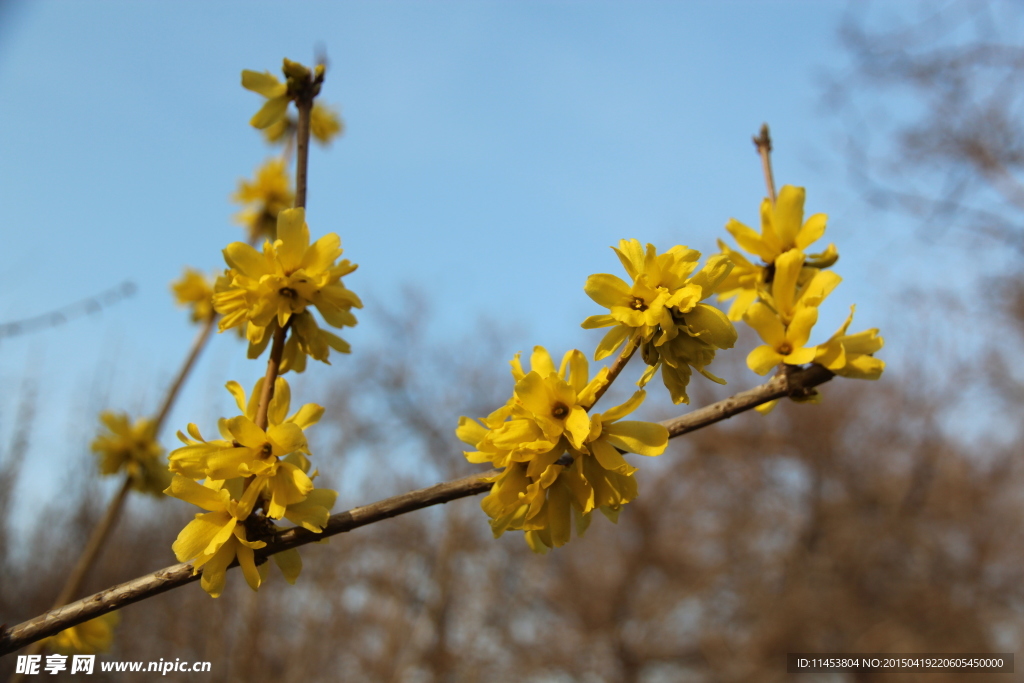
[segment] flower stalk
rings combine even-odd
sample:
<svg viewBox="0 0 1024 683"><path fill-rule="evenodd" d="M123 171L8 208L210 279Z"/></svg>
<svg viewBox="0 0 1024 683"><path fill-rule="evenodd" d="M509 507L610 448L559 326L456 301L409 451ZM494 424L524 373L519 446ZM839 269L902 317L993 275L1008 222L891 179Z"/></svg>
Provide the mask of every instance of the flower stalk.
<svg viewBox="0 0 1024 683"><path fill-rule="evenodd" d="M767 123L763 123L758 136L753 136L753 142L756 148L761 161L767 189L767 194L773 205L776 200L776 194L770 155L772 148L771 139Z"/></svg>
<svg viewBox="0 0 1024 683"><path fill-rule="evenodd" d="M629 362L639 346L638 343L630 341L623 349L609 368L605 381L596 391L592 401L584 407L588 410L591 409L600 399Z"/></svg>

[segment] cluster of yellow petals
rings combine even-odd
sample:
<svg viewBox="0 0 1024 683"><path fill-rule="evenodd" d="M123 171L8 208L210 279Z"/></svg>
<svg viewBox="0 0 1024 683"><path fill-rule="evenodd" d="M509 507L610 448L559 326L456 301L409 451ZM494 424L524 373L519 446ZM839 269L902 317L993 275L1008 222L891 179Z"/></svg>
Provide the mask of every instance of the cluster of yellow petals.
<svg viewBox="0 0 1024 683"><path fill-rule="evenodd" d="M620 240L618 248L612 247L633 282L629 285L619 277L608 274L591 274L585 285L585 291L595 302L609 309L609 313L589 317L581 324L586 329L611 327L597 347L595 359L599 360L610 355L625 343L627 351L639 344L644 360L649 366L639 383L642 388L659 369L674 403L689 403L686 391L692 368L716 382L725 383L704 369L714 358L717 350L732 348L738 335L729 319L715 307L702 302L716 292L733 267L725 255L711 256L702 269L696 271L701 252L678 245L661 254L649 243L644 250L638 240Z"/></svg>
<svg viewBox="0 0 1024 683"><path fill-rule="evenodd" d="M761 233L734 219L730 219L726 228L745 252L762 260L761 264L754 264L740 252L730 248L719 239L719 245L723 253L735 266L719 288L719 299L723 301L734 300L727 314L732 321L741 321L748 307L756 301L760 290L772 280L774 265L780 256L792 250L801 252L822 237L826 229L827 214L814 214L804 221L805 188L786 185L781 190L775 203L766 197L761 204ZM807 256L799 277L801 285L819 269L830 267L839 258L834 244L830 244L823 252Z"/></svg>
<svg viewBox="0 0 1024 683"><path fill-rule="evenodd" d="M125 472L131 479L133 488L141 492L159 496L171 478L163 449L157 440L154 420L147 418L140 418L132 422L127 414L105 411L100 414L100 420L106 429L90 445L99 458L100 474L109 475Z"/></svg>
<svg viewBox="0 0 1024 683"><path fill-rule="evenodd" d="M805 189L788 185L783 187L775 203L766 198L761 205L762 230L760 234L733 219L726 226L743 250L762 259L763 265L755 265L740 253L722 244L723 253L735 266L721 288L721 300L734 299L728 315L733 319L742 319L756 331L763 342L748 355L747 363L751 370L763 376L780 365L820 364L838 375L863 379L879 379L884 369L884 362L872 357L885 343L876 328L848 336L847 330L852 321L852 312L840 330L825 343L816 346L810 343L811 333L818 319L818 307L842 280L839 276L827 268L836 262L838 255L833 244L820 254L806 255L804 250L824 235L827 219L826 214L814 214L804 221ZM757 409L767 413L776 403L772 402ZM815 392L809 400L819 400Z"/></svg>
<svg viewBox="0 0 1024 683"><path fill-rule="evenodd" d="M45 647L54 653L67 656L76 655L92 655L108 651L113 643L114 629L120 620L120 614L115 611L66 629L42 641Z"/></svg>
<svg viewBox="0 0 1024 683"><path fill-rule="evenodd" d="M192 322L205 322L215 315L212 298L215 292L221 290L226 286L227 282L223 276L218 274L208 277L198 270L193 268L186 268L181 278L171 283L171 288L177 305L188 307Z"/></svg>
<svg viewBox="0 0 1024 683"><path fill-rule="evenodd" d="M243 414L232 418L220 419L218 426L222 439L206 441L195 424L188 424L188 436L179 432L178 437L186 445L170 453L170 470L176 474L164 493L194 504L209 512L200 514L182 530L172 547L179 561L193 561L194 571L203 570L202 587L215 597L222 593L227 568L236 558L248 583L254 590L259 587L262 577L255 564L253 551L266 545L262 540L249 540L247 522L256 522L260 518L254 512L262 509L264 520L287 519L314 532L320 532L326 523L337 494L333 491L315 488L313 482L317 472L310 473L309 450L304 430L319 421L324 409L314 404L306 404L289 417L290 389L286 381L279 377L267 413L267 429L260 429L254 422L264 379L258 381L248 401L239 383L230 382L226 385ZM296 550L291 550L272 556L288 581L294 584L302 565Z"/></svg>
<svg viewBox="0 0 1024 683"><path fill-rule="evenodd" d="M574 517L578 536L586 530L593 510L599 510L614 521L620 508L636 497L635 469L621 456L624 451L650 456L660 455L667 445L668 433L663 426L648 422L620 420L641 405L646 394L639 390L628 401L601 414L587 414L598 390L607 382L607 369L603 369L591 381L586 358L579 350L568 351L557 370L548 352L538 345L531 356L529 373L522 368L518 354L511 362L515 387L511 399L501 408L479 421L462 416L455 434L476 449L465 454L470 463L490 463L505 470L494 478L494 486L482 502L496 537L509 530L524 530L527 543L537 553L568 543Z"/></svg>
<svg viewBox="0 0 1024 683"><path fill-rule="evenodd" d="M309 308L316 308L328 324L334 327L355 326L356 320L350 309L363 307L360 299L342 284L341 278L358 268L346 259L336 263L343 252L338 235L330 232L312 244L303 208L281 210L278 216L277 240L264 242L262 254L246 243L236 242L224 249L224 257L229 269L225 272L226 283L223 290L214 294L213 300L216 311L222 315L219 325L221 331L243 325L249 342L249 358L256 358L261 354L278 329L290 324L290 332L282 363L282 372L305 370L306 355L327 363L331 349L346 354L351 348L343 339L319 327Z"/></svg>
<svg viewBox="0 0 1024 683"><path fill-rule="evenodd" d="M295 197L285 160L281 158L271 158L259 167L253 180L241 180L232 200L246 207L235 216L235 221L247 229L251 242L261 237L272 240L276 238L277 219L280 212L293 206Z"/></svg>

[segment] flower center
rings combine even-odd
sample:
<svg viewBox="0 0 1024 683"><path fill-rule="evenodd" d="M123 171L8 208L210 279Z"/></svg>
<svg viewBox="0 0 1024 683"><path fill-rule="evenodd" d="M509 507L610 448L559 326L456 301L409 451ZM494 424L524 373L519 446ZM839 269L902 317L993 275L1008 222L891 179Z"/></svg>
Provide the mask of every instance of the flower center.
<svg viewBox="0 0 1024 683"><path fill-rule="evenodd" d="M643 299L638 297L634 297L631 307L632 309L640 311L645 311L649 308L646 303Z"/></svg>
<svg viewBox="0 0 1024 683"><path fill-rule="evenodd" d="M268 442L263 444L260 450L260 457L265 459L271 456L273 449L272 445Z"/></svg>
<svg viewBox="0 0 1024 683"><path fill-rule="evenodd" d="M778 353L785 356L791 354L793 350L792 345L788 342L783 342L778 349Z"/></svg>
<svg viewBox="0 0 1024 683"><path fill-rule="evenodd" d="M298 297L297 291L289 287L283 287L278 290L279 295L287 298L294 299Z"/></svg>
<svg viewBox="0 0 1024 683"><path fill-rule="evenodd" d="M559 402L555 404L552 410L552 416L558 419L562 419L566 417L570 412L569 408L564 403Z"/></svg>

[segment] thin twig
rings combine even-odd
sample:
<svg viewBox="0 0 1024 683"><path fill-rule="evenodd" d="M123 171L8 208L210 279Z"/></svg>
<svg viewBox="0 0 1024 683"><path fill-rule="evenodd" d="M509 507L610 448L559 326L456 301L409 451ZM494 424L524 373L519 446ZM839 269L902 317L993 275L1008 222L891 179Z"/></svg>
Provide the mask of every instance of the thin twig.
<svg viewBox="0 0 1024 683"><path fill-rule="evenodd" d="M773 205L776 200L776 194L770 156L772 145L768 126L765 122L761 127L759 135L752 138L762 162L762 166L766 184L768 195Z"/></svg>
<svg viewBox="0 0 1024 683"><path fill-rule="evenodd" d="M211 314L205 322L200 332L193 343L189 353L174 382L170 387L158 414L154 420L154 434L158 434L178 394L192 368L206 344L214 327L217 315Z"/></svg>
<svg viewBox="0 0 1024 683"><path fill-rule="evenodd" d="M102 518L93 529L87 543L72 572L54 603L54 607L59 607L68 603L79 591L86 575L99 553L110 532L133 483L131 476L127 476L118 492L109 504Z"/></svg>
<svg viewBox="0 0 1024 683"><path fill-rule="evenodd" d="M593 399L589 405L585 406L587 410L591 409L610 387L612 383L625 367L636 351L640 342L631 339L610 367L606 380L601 387L597 390Z"/></svg>
<svg viewBox="0 0 1024 683"><path fill-rule="evenodd" d="M292 318L282 327L277 327L274 334L271 350L263 383L255 420L255 424L259 429L267 430L269 405L274 395L274 386L278 377L284 349L286 337Z"/></svg>
<svg viewBox="0 0 1024 683"><path fill-rule="evenodd" d="M296 139L297 150L296 157L296 181L295 208L306 208L307 186L308 158L310 139L310 120L313 103L312 99L301 98L295 101L298 112Z"/></svg>
<svg viewBox="0 0 1024 683"><path fill-rule="evenodd" d="M197 580L190 563L181 563L112 587L9 628L0 634L0 655L12 652L30 643L87 620ZM319 534L297 527L280 532L267 541L267 547L257 551L258 561L265 561L267 556L402 514L489 491L492 484L485 480L499 473L497 469L407 493L331 516L323 532ZM834 375L822 366L813 365L774 377L765 384L660 424L669 429L670 437L675 437L707 426L776 399L788 396L805 395L812 388L830 380Z"/></svg>
<svg viewBox="0 0 1024 683"><path fill-rule="evenodd" d="M0 338L11 337L60 325L83 316L101 312L105 308L131 296L136 292L136 285L129 280L119 285L93 296L53 310L43 314L20 320L0 324Z"/></svg>

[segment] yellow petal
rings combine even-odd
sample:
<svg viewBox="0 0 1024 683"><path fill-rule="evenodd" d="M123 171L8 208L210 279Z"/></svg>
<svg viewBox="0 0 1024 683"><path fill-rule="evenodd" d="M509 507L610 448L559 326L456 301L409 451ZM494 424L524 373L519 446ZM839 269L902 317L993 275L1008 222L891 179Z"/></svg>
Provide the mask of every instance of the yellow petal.
<svg viewBox="0 0 1024 683"><path fill-rule="evenodd" d="M277 252L278 258L283 268L288 272L296 270L300 267L304 255L309 244L309 231L305 221L305 208L283 209L278 215L277 236L278 234Z"/></svg>
<svg viewBox="0 0 1024 683"><path fill-rule="evenodd" d="M625 451L648 456L657 456L664 452L668 442L668 430L660 424L640 421L619 421L604 425L604 433L609 443Z"/></svg>
<svg viewBox="0 0 1024 683"><path fill-rule="evenodd" d="M257 113L250 119L250 125L258 129L267 128L285 117L288 105L290 100L287 96L281 96L268 99Z"/></svg>
<svg viewBox="0 0 1024 683"><path fill-rule="evenodd" d="M278 377L275 382L273 396L268 407L268 422L272 425L279 424L284 422L289 408L291 399L290 388L286 380L282 377Z"/></svg>
<svg viewBox="0 0 1024 683"><path fill-rule="evenodd" d="M617 325L608 331L599 343L595 352L594 360L601 360L613 354L631 334L631 328L625 325Z"/></svg>
<svg viewBox="0 0 1024 683"><path fill-rule="evenodd" d="M783 358L771 345L762 345L751 351L747 358L747 365L751 370L760 375L765 375L775 367L783 362Z"/></svg>
<svg viewBox="0 0 1024 683"><path fill-rule="evenodd" d="M172 550L179 562L186 562L202 554L212 545L214 540L223 530L226 524L233 523L233 519L225 513L204 513L198 515L182 529L172 546Z"/></svg>
<svg viewBox="0 0 1024 683"><path fill-rule="evenodd" d="M759 302L754 304L749 308L744 316L744 321L757 331L762 340L767 344L774 347L782 345L786 340L786 330L776 314L765 304Z"/></svg>
<svg viewBox="0 0 1024 683"><path fill-rule="evenodd" d="M770 248L756 231L734 219L730 219L726 225L726 230L730 232L736 240L740 247L749 253L755 254L760 257L767 263L772 262L776 255L775 251Z"/></svg>
<svg viewBox="0 0 1024 683"><path fill-rule="evenodd" d="M267 435L273 447L273 454L280 457L296 451L304 452L308 451L307 441L302 429L292 422L285 422L278 425L273 425L268 428Z"/></svg>
<svg viewBox="0 0 1024 683"><path fill-rule="evenodd" d="M611 326L617 324L617 322L614 317L609 314L600 314L596 315L590 316L581 323L581 327L585 329L593 329Z"/></svg>
<svg viewBox="0 0 1024 683"><path fill-rule="evenodd" d="M590 431L590 419L587 413L580 405L572 407L565 423L565 428L571 443L578 449L582 447Z"/></svg>
<svg viewBox="0 0 1024 683"><path fill-rule="evenodd" d="M530 359L530 363L531 371L538 373L541 378L545 378L551 374L555 374L555 369L553 361L548 351L543 346L535 346Z"/></svg>
<svg viewBox="0 0 1024 683"><path fill-rule="evenodd" d="M598 462L604 469L618 472L628 475L633 473L636 470L627 463L620 452L606 440L600 439L590 444L591 451Z"/></svg>
<svg viewBox="0 0 1024 683"><path fill-rule="evenodd" d="M207 510L212 511L225 511L230 497L227 491L214 491L199 484L191 479L175 474L167 490L169 495Z"/></svg>
<svg viewBox="0 0 1024 683"><path fill-rule="evenodd" d="M795 241L795 245L798 249L803 250L823 236L826 229L827 218L826 214L819 213L809 217L804 225L800 230Z"/></svg>
<svg viewBox="0 0 1024 683"><path fill-rule="evenodd" d="M589 276L585 284L584 289L588 296L597 303L606 308L625 305L633 299L629 287L622 279L610 274L594 274Z"/></svg>
<svg viewBox="0 0 1024 683"><path fill-rule="evenodd" d="M574 349L566 353L563 359L562 366L559 371L559 376L566 380L575 393L578 395L583 392L589 381L589 369L587 360L584 354L578 350Z"/></svg>
<svg viewBox="0 0 1024 683"><path fill-rule="evenodd" d="M792 321L788 327L786 332L786 336L791 345L795 348L805 346L810 336L813 327L817 321L818 315L818 308L799 308L794 315Z"/></svg>
<svg viewBox="0 0 1024 683"><path fill-rule="evenodd" d="M635 392L627 401L600 414L601 418L604 422L610 422L618 420L634 411L642 404L645 399L646 395L645 391L640 390Z"/></svg>
<svg viewBox="0 0 1024 683"><path fill-rule="evenodd" d="M571 533L570 493L564 485L553 485L550 490L548 496L548 522L554 547L559 547L569 541Z"/></svg>
<svg viewBox="0 0 1024 683"><path fill-rule="evenodd" d="M223 546L203 567L201 586L212 597L217 598L222 594L226 579L226 569L235 558L235 544Z"/></svg>
<svg viewBox="0 0 1024 683"><path fill-rule="evenodd" d="M294 585L302 569L302 562L298 551L294 549L290 549L273 555L272 559L279 568L284 576L285 580L290 584Z"/></svg>
<svg viewBox="0 0 1024 683"><path fill-rule="evenodd" d="M340 247L340 237L335 233L327 233L305 250L300 266L307 272L313 274L325 271L333 265L335 260L343 253Z"/></svg>
<svg viewBox="0 0 1024 683"><path fill-rule="evenodd" d="M223 255L228 266L238 271L247 277L258 280L262 276L270 273L266 259L262 254L249 245L241 242L235 242L228 245L223 251Z"/></svg>
<svg viewBox="0 0 1024 683"><path fill-rule="evenodd" d="M728 349L733 347L737 339L737 331L725 314L715 307L707 304L697 304L693 309L685 314L686 324L693 335L710 343L717 348Z"/></svg>
<svg viewBox="0 0 1024 683"><path fill-rule="evenodd" d="M804 253L794 249L786 252L778 257L775 262L776 269L772 286L772 295L779 313L788 318L795 304L797 283L804 261Z"/></svg>
<svg viewBox="0 0 1024 683"><path fill-rule="evenodd" d="M259 589L261 582L261 576L255 565L253 550L243 544L239 544L236 549L237 558L244 577L249 586L255 591Z"/></svg>
<svg viewBox="0 0 1024 683"><path fill-rule="evenodd" d="M455 433L460 440L475 447L484 439L488 432L488 430L476 421L467 417L463 416L459 418L459 423Z"/></svg>
<svg viewBox="0 0 1024 683"><path fill-rule="evenodd" d="M805 198L805 188L786 185L780 191L775 203L773 227L784 250L796 246L796 239L803 222L803 218Z"/></svg>
<svg viewBox="0 0 1024 683"><path fill-rule="evenodd" d="M242 70L242 86L247 89L258 93L268 98L279 97L283 95L287 92L287 85L278 80L275 76L268 72L259 72L248 70Z"/></svg>
<svg viewBox="0 0 1024 683"><path fill-rule="evenodd" d="M245 391L238 382L231 380L225 386L235 399L239 410L245 413L246 409Z"/></svg>
<svg viewBox="0 0 1024 683"><path fill-rule="evenodd" d="M304 430L317 423L321 419L325 409L320 405L309 403L311 404L305 404L292 416L288 420Z"/></svg>

